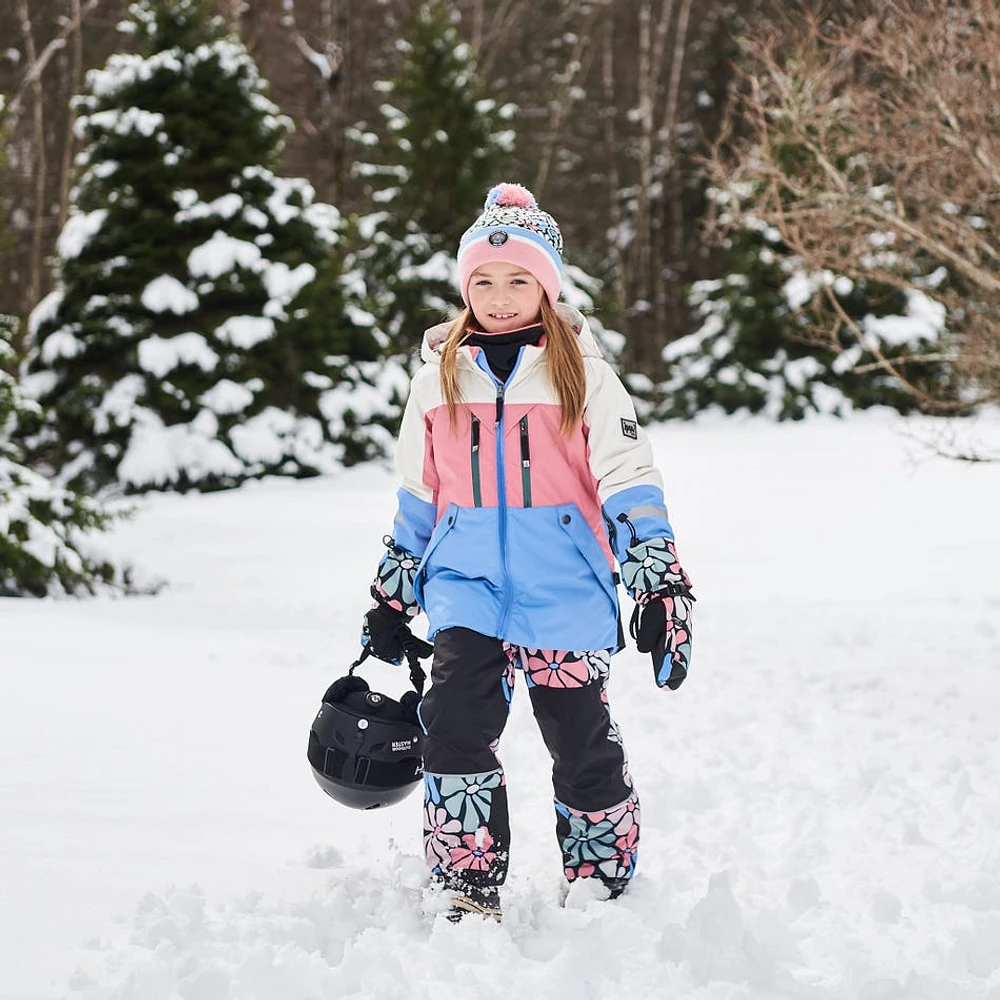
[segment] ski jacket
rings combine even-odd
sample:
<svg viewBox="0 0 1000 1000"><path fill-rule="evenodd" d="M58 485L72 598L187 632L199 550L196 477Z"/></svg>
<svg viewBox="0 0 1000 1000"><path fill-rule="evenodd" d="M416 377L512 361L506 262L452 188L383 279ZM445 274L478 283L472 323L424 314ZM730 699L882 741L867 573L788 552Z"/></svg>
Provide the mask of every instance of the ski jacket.
<svg viewBox="0 0 1000 1000"><path fill-rule="evenodd" d="M495 379L480 348L461 347L458 352L457 373L461 396L453 429L440 387L440 348L449 323L427 330L422 347L423 366L414 376L399 435L395 465L401 484L390 552L380 566L380 579L403 600L394 602L413 614L417 604L429 615L428 639L443 629L460 625L520 646L539 649L617 651L622 645L615 561L643 554L640 544L650 539L673 539L662 492L662 482L628 392L600 352L583 315L561 304L559 310L577 332L587 372L583 422L567 437L560 432L561 407L547 377L544 343L525 346L506 384Z"/></svg>

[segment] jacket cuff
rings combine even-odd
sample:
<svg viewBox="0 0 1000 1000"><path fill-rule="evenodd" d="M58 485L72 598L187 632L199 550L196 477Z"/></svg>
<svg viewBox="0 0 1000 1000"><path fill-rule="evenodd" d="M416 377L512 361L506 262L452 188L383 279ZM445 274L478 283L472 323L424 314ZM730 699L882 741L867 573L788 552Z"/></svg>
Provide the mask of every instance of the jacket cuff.
<svg viewBox="0 0 1000 1000"><path fill-rule="evenodd" d="M434 529L437 517L437 509L435 504L421 499L405 488L400 488L397 493L397 511L393 524L393 535L395 544L417 558L421 559Z"/></svg>
<svg viewBox="0 0 1000 1000"><path fill-rule="evenodd" d="M647 540L662 538L673 541L674 535L669 520L662 492L659 488L647 485L627 488L607 498L603 505L603 513L608 527L609 541L619 565L624 565L629 548Z"/></svg>

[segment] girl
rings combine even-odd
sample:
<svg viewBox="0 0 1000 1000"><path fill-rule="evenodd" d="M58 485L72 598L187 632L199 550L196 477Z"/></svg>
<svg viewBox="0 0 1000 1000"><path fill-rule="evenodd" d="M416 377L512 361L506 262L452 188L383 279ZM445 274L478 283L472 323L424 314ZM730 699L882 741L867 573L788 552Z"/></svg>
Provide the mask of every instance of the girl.
<svg viewBox="0 0 1000 1000"><path fill-rule="evenodd" d="M434 647L430 687L420 706L425 770L424 843L433 878L451 893L451 920L472 912L500 919L499 892L507 872L509 829L504 773L495 753L508 713L517 667L524 672L532 708L553 762L556 826L566 880L591 879L609 899L624 891L636 868L640 812L620 735L609 714L606 690L611 655L623 648L615 566L637 606L632 630L640 650L652 653L656 683L674 690L686 676L690 654L690 581L678 563L658 472L627 392L599 351L582 314L558 303L562 270L560 229L520 184L500 184L489 192L483 212L461 238L457 269L465 309L455 321L428 330L422 349L423 367L413 379L397 446L398 512L371 591L376 603L366 617L362 640L376 657L400 663L411 617L425 610Z"/></svg>

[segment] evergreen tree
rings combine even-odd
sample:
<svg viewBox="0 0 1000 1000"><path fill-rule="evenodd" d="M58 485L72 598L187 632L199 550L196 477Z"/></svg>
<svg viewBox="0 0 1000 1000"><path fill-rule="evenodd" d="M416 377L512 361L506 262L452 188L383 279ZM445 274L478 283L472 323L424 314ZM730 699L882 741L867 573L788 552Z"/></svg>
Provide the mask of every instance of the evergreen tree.
<svg viewBox="0 0 1000 1000"><path fill-rule="evenodd" d="M481 209L486 192L498 180L514 138L509 122L515 110L512 105L496 106L470 60L469 46L462 40L454 7L439 0L425 0L417 9L405 37L398 44L402 58L398 76L378 86L387 96L380 110L383 120L376 133L361 124L353 133L366 152L377 148L379 161L362 163L356 168L371 184L371 198L381 209L361 221L361 231L369 244L358 256L365 269L374 312L389 339L390 349L408 351L418 345L424 329L441 319L455 299L455 256L461 235Z"/></svg>
<svg viewBox="0 0 1000 1000"><path fill-rule="evenodd" d="M880 362L887 359L915 385L939 393L947 389L947 373L939 361L918 359L939 357L946 334L944 310L927 294L915 291L908 294L883 282L853 280L830 273L811 274L783 246L775 229L751 217L727 238L729 272L719 279L695 282L688 300L703 322L696 332L667 346L663 353L670 375L654 392L653 414L662 418L688 418L715 406L726 412L762 412L776 419L799 419L811 412L843 413L882 404L906 413L918 409L920 398ZM817 330L837 331L835 335L818 339ZM932 278L924 283L931 292Z"/></svg>
<svg viewBox="0 0 1000 1000"><path fill-rule="evenodd" d="M65 483L92 491L116 482L124 489L226 487L265 473L308 475L377 454L388 444L395 408L387 402L394 373L380 366L371 317L357 309L341 240L342 220L334 207L316 202L310 185L272 172L291 125L269 100L253 61L204 0L139 0L129 8L137 52L112 56L103 69L89 73L77 130L85 143L70 217L59 239L59 286L35 311L31 328L28 385L43 407L43 420L26 439L34 462L54 470Z"/></svg>
<svg viewBox="0 0 1000 1000"><path fill-rule="evenodd" d="M26 418L31 406L21 399L13 373L15 365L11 341L15 338L17 322L13 317L0 315L0 597L120 592L129 589L128 578L105 559L88 551L89 537L109 526L111 515L92 500L58 486L25 466L13 436L19 420Z"/></svg>

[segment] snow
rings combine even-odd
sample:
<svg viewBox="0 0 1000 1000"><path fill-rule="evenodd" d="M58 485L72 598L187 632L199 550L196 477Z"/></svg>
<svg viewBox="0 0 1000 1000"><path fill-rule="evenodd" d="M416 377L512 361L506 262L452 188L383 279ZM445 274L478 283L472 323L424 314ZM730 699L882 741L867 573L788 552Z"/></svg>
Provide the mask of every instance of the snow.
<svg viewBox="0 0 1000 1000"><path fill-rule="evenodd" d="M249 350L257 344L274 336L275 332L274 320L265 316L241 315L243 316L232 316L217 327L214 332L217 339L222 342L231 344L244 350Z"/></svg>
<svg viewBox="0 0 1000 1000"><path fill-rule="evenodd" d="M140 368L161 379L182 364L196 365L206 372L214 370L219 360L217 353L211 348L203 335L192 331L167 338L163 338L157 335L148 336L138 344L138 357Z"/></svg>
<svg viewBox="0 0 1000 1000"><path fill-rule="evenodd" d="M28 329L32 338L37 337L40 326L52 322L57 315L63 299L62 290L56 289L44 296L31 313L28 320Z"/></svg>
<svg viewBox="0 0 1000 1000"><path fill-rule="evenodd" d="M256 244L229 236L218 229L210 239L200 246L193 249L188 258L188 269L192 276L216 279L238 267L254 270L258 270L262 257L260 249Z"/></svg>
<svg viewBox="0 0 1000 1000"><path fill-rule="evenodd" d="M95 112L81 117L76 125L78 135L83 135L86 128L94 129L121 136L126 136L134 132L147 138L154 136L167 120L162 114L135 107L128 108L116 108Z"/></svg>
<svg viewBox="0 0 1000 1000"><path fill-rule="evenodd" d="M283 316L283 307L292 301L301 290L316 278L316 269L312 264L304 263L292 268L280 261L271 263L262 273L263 284L271 301L266 305L267 315Z"/></svg>
<svg viewBox="0 0 1000 1000"><path fill-rule="evenodd" d="M40 353L41 360L49 366L61 358L72 358L85 351L85 345L74 335L72 326L58 329L48 336L42 346Z"/></svg>
<svg viewBox="0 0 1000 1000"><path fill-rule="evenodd" d="M97 434L105 435L112 426L123 427L128 426L136 409L136 403L145 393L146 387L144 379L137 372L124 375L107 389L98 408L94 414L94 427Z"/></svg>
<svg viewBox="0 0 1000 1000"><path fill-rule="evenodd" d="M366 466L311 480L269 480L224 493L149 496L102 547L127 555L144 575L170 581L157 596L119 600L0 600L5 682L0 708L0 886L0 996L5 1000L224 1000L379 1000L674 997L690 1000L996 1000L1000 995L1000 733L1000 581L1000 467L932 459L913 443L940 425L872 413L783 424L710 418L651 432L681 550L698 594L693 674L677 694L654 689L649 661L631 649L616 657L610 692L644 806L639 872L630 893L611 905L574 890L563 908L544 751L521 686L501 749L512 803L513 852L503 925L448 924L424 898L417 794L391 810L355 814L332 803L315 787L305 759L306 732L324 688L353 658L370 579L394 511L394 479L386 467ZM395 668L365 665L371 685L398 695L406 683Z"/></svg>
<svg viewBox="0 0 1000 1000"><path fill-rule="evenodd" d="M199 403L218 415L232 414L244 411L254 400L254 390L250 387L239 384L229 379L222 379L199 398ZM262 387L262 382L258 389Z"/></svg>
<svg viewBox="0 0 1000 1000"><path fill-rule="evenodd" d="M145 308L155 313L171 312L177 315L181 315L197 310L199 303L198 296L173 276L165 274L157 277L148 283L141 294L140 301Z"/></svg>
<svg viewBox="0 0 1000 1000"><path fill-rule="evenodd" d="M917 349L922 342L936 342L947 329L947 314L944 306L918 291L911 290L907 294L906 316L866 316L861 323L865 333L877 341L894 347L910 345Z"/></svg>
<svg viewBox="0 0 1000 1000"><path fill-rule="evenodd" d="M284 438L294 434L298 422L293 414L274 407L267 407L260 413L233 428L231 435L235 452L249 464L264 463L274 464L280 461L285 452ZM320 432L316 445L322 444L322 432Z"/></svg>
<svg viewBox="0 0 1000 1000"><path fill-rule="evenodd" d="M57 254L64 259L74 259L79 256L93 237L101 230L108 213L106 209L98 209L87 213L75 211L71 212L56 242ZM44 299L39 308L45 305Z"/></svg>
<svg viewBox="0 0 1000 1000"><path fill-rule="evenodd" d="M175 217L177 223L216 217L224 219L230 219L242 211L245 206L244 199L238 194L231 192L221 196L210 202L189 199L191 193L188 188L174 193L175 200L181 206Z"/></svg>
<svg viewBox="0 0 1000 1000"><path fill-rule="evenodd" d="M207 475L238 476L243 470L243 466L222 441L217 439L218 422L214 415L204 409L192 422L166 427L154 412L138 407L134 412L135 422L125 455L119 465L118 476L120 482L137 487L154 486L165 487L186 475L194 482Z"/></svg>
<svg viewBox="0 0 1000 1000"><path fill-rule="evenodd" d="M287 225L301 214L302 208L291 202L297 197L302 198L302 203L307 205L313 202L315 195L314 189L303 178L292 178L270 175L270 179L274 189L267 199L267 209L279 226Z"/></svg>

